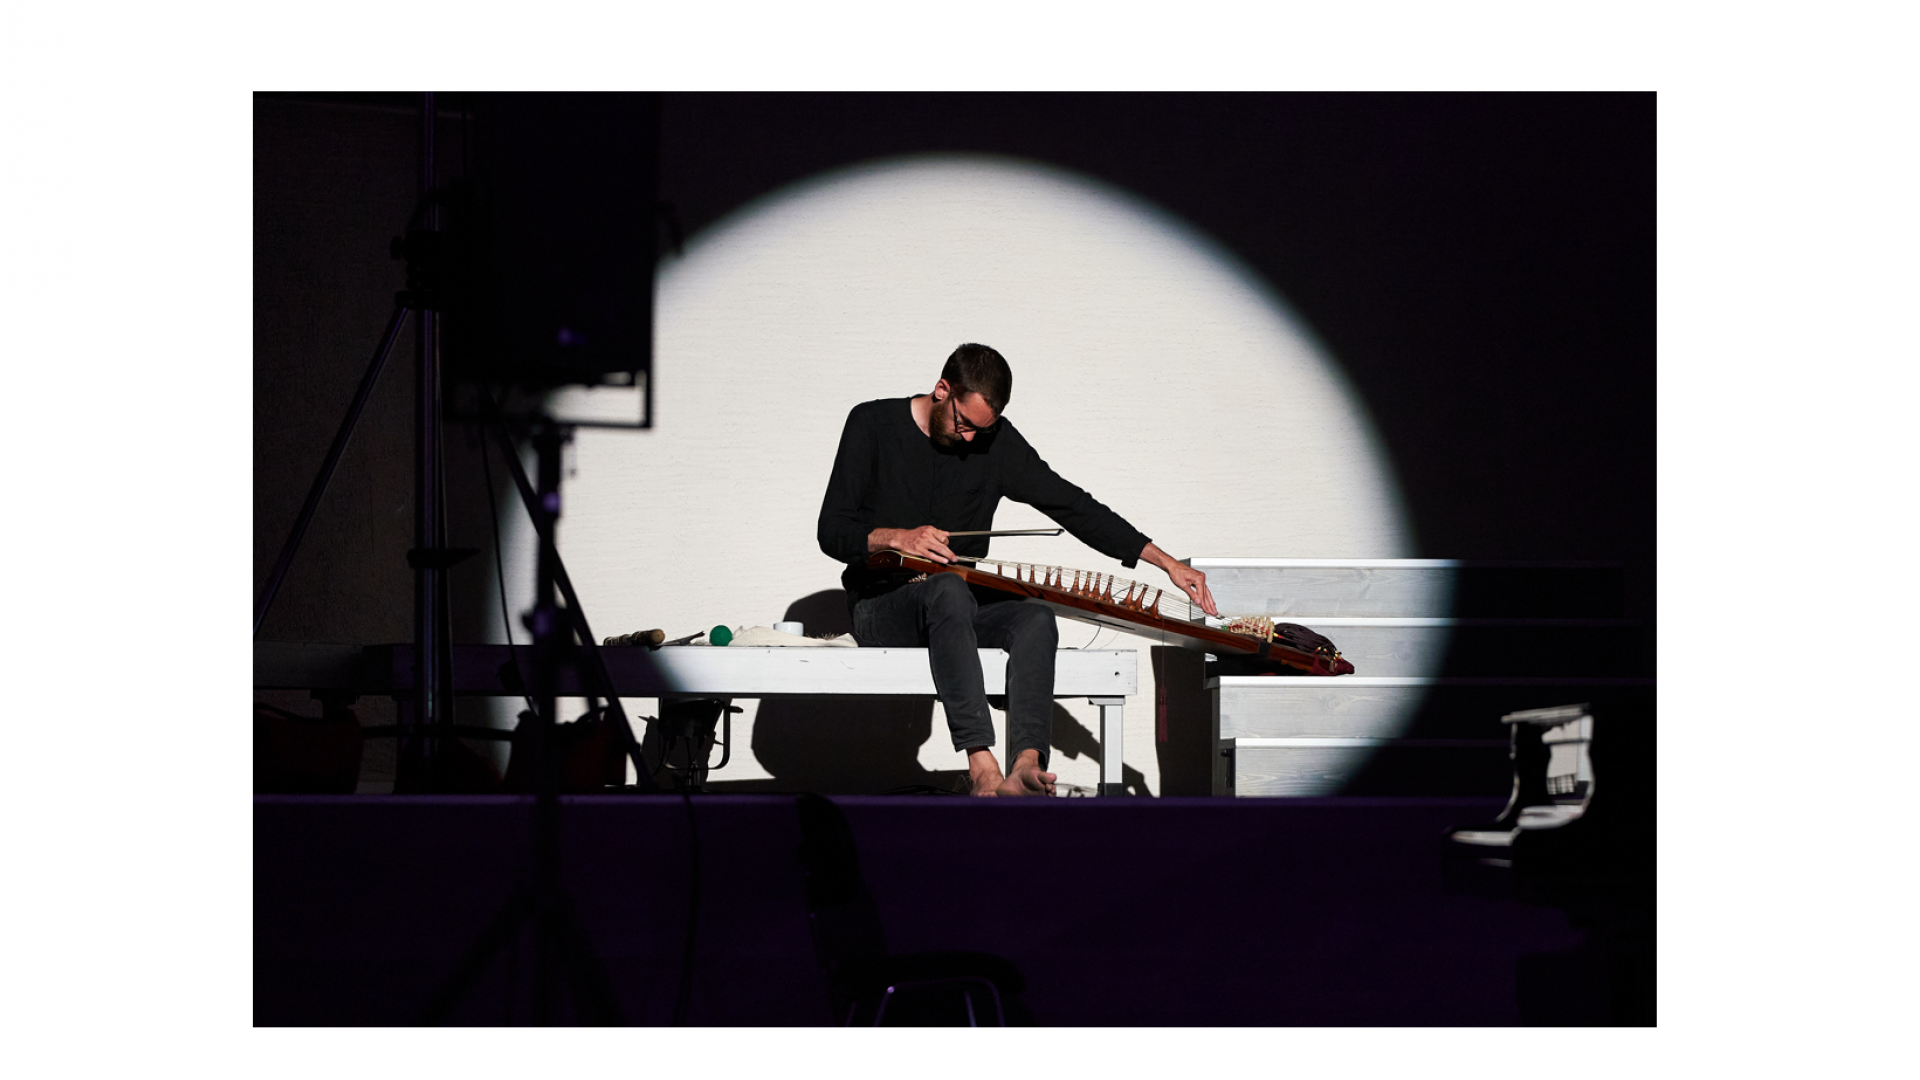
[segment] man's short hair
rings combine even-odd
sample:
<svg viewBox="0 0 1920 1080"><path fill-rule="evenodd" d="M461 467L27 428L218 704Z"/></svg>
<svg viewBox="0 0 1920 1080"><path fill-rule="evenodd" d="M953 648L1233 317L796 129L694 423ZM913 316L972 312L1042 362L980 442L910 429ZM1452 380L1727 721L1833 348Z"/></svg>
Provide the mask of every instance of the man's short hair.
<svg viewBox="0 0 1920 1080"><path fill-rule="evenodd" d="M945 363L941 376L952 388L956 397L963 397L968 393L979 393L996 416L1003 412L1011 394L1011 371L1005 359L994 348L968 342L957 347Z"/></svg>

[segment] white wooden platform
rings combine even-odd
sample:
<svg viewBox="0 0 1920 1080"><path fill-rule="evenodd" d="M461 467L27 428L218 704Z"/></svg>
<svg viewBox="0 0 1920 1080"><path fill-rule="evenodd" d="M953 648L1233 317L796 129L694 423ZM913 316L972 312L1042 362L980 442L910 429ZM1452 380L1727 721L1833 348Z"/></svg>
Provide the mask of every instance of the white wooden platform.
<svg viewBox="0 0 1920 1080"><path fill-rule="evenodd" d="M657 649L648 655L670 692L735 697L767 697L831 694L868 695L936 695L925 648L863 648L721 647L688 646ZM1133 650L1063 650L1056 656L1055 697L1125 697L1137 692L1137 658ZM979 655L988 695L1004 694L1007 653L997 649L981 649Z"/></svg>
<svg viewBox="0 0 1920 1080"><path fill-rule="evenodd" d="M1594 689L1641 682L1599 659L1628 646L1636 629L1609 606L1619 568L1598 563L1481 563L1442 559L1193 558L1189 564L1204 571L1223 615L1264 615L1309 626L1335 641L1357 672L1332 679L1219 674L1204 681L1214 754L1212 792L1242 796L1315 796L1347 791L1369 762L1389 761L1400 774L1437 776L1504 762L1506 742L1497 717L1527 702L1586 701ZM1419 733L1409 730L1416 715L1423 717Z"/></svg>
<svg viewBox="0 0 1920 1080"><path fill-rule="evenodd" d="M616 692L622 697L694 696L720 698L771 698L805 696L937 696L925 649L896 648L682 646L653 649L631 647L600 650ZM297 688L363 694L405 695L412 692L411 645L363 646L316 643L258 642L254 649L255 688ZM1135 651L1062 649L1057 651L1054 698L1085 698L1100 710L1101 794L1117 794L1123 789L1124 703L1138 688L1138 660ZM519 690L501 682L500 669L512 666L506 645L461 645L453 647L453 685L457 694L518 696ZM978 650L987 694L1005 693L1007 654L1000 649ZM586 692L576 672L568 671L559 690L565 696Z"/></svg>
<svg viewBox="0 0 1920 1080"><path fill-rule="evenodd" d="M648 655L672 693L731 698L761 698L816 695L893 696L937 696L925 648L886 648L686 646L656 649ZM1056 652L1054 698L1084 697L1100 711L1098 739L1101 749L1100 795L1118 795L1123 790L1124 702L1137 691L1138 660L1134 650L1062 650ZM987 695L1005 694L1007 654L1000 649L980 649L979 657Z"/></svg>

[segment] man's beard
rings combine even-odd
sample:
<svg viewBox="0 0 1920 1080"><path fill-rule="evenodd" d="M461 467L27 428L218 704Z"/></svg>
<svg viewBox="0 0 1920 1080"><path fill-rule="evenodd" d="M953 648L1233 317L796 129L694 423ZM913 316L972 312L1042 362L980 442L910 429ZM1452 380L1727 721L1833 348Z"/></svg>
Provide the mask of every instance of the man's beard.
<svg viewBox="0 0 1920 1080"><path fill-rule="evenodd" d="M931 411L929 427L929 437L936 447L943 449L952 449L965 446L966 441L962 439L952 425L950 407L944 409L937 403Z"/></svg>

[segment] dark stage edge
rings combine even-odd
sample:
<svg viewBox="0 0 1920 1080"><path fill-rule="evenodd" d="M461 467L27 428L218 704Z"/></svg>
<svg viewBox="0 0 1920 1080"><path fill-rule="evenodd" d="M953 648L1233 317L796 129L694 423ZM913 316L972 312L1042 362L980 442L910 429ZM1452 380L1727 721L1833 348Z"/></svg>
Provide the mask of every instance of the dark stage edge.
<svg viewBox="0 0 1920 1080"><path fill-rule="evenodd" d="M1442 830L1492 817L1502 803L1483 799L1123 799L990 802L957 798L837 796L889 953L981 951L1009 959L1025 978L1020 1015L1040 1025L1494 1025L1622 1022L1590 919L1497 887L1465 889L1443 869ZM411 1025L530 870L532 800L517 797L255 796L255 1025ZM793 796L708 796L691 800L701 848L698 926L687 1018L694 1025L820 1025L834 1022L808 927L799 813ZM687 805L678 797L607 795L564 799L564 880L628 1024L664 1025L674 1017L687 922L690 847ZM448 1019L465 1026L531 1023L533 952L526 937L465 992Z"/></svg>

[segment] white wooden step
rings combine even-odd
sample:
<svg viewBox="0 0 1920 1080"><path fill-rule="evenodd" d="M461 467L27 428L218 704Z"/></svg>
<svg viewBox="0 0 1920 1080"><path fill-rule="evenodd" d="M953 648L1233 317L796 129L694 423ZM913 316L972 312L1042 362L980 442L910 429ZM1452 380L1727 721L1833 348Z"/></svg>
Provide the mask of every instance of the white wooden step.
<svg viewBox="0 0 1920 1080"><path fill-rule="evenodd" d="M1223 676L1209 682L1218 689L1218 739L1225 740L1251 738L1398 738L1424 712L1423 726L1433 737L1504 737L1499 717L1512 711L1585 699L1601 688L1650 685L1650 681L1630 678L1450 678L1354 675L1329 678L1269 676Z"/></svg>
<svg viewBox="0 0 1920 1080"><path fill-rule="evenodd" d="M1208 574L1208 585L1223 614L1282 616L1311 625L1310 619L1338 616L1407 617L1619 617L1621 598L1620 566L1600 563L1500 563L1445 559L1285 559L1196 557L1187 561Z"/></svg>

